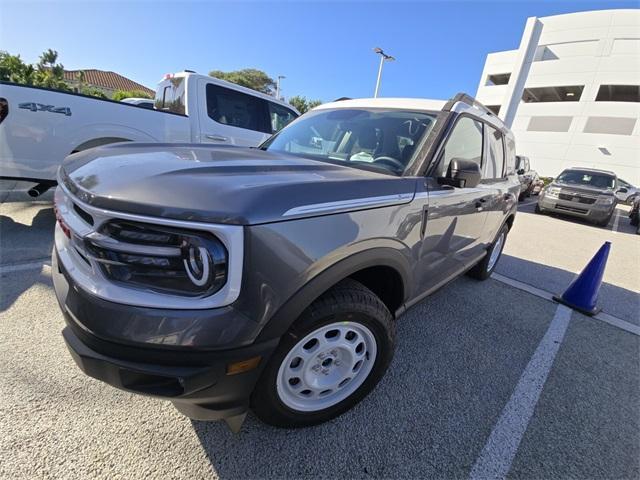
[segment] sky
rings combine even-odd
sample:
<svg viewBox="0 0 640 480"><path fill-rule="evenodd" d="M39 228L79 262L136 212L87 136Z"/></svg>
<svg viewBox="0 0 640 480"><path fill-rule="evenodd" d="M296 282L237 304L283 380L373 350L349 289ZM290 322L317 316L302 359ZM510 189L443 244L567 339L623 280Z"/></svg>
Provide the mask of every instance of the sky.
<svg viewBox="0 0 640 480"><path fill-rule="evenodd" d="M448 98L460 91L475 94L486 56L491 52L518 48L526 18L612 8L640 8L640 1L561 1L420 1L412 2L382 1L333 1L261 2L183 1L42 2L0 0L0 49L19 55L27 62L35 62L42 51L51 48L59 52L59 60L68 69L110 69L153 89L164 74L189 69L205 74L212 70L262 69L272 77L283 75L282 92L285 96L300 95L328 102L339 97L367 97L373 95L379 59L372 49L379 46L398 60L384 64L380 96Z"/></svg>

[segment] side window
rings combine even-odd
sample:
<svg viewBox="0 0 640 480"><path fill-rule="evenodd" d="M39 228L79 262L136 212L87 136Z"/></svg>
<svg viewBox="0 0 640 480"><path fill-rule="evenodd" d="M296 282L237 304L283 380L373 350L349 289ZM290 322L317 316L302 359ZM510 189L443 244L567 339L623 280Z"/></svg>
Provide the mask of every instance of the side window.
<svg viewBox="0 0 640 480"><path fill-rule="evenodd" d="M503 137L501 132L487 125L486 124L487 154L487 158L483 168L483 179L495 179L503 177L504 165L504 150ZM520 168L526 168L524 165ZM526 160L521 163L525 164Z"/></svg>
<svg viewBox="0 0 640 480"><path fill-rule="evenodd" d="M282 129L289 123L294 120L297 116L293 111L285 107L275 103L271 102L267 102L269 111L269 119L270 131L267 133L275 133Z"/></svg>
<svg viewBox="0 0 640 480"><path fill-rule="evenodd" d="M257 131L265 131L265 127L262 120L263 110L263 100L247 94L213 84L208 84L206 88L207 108L208 116L215 121L219 123L235 127Z"/></svg>
<svg viewBox="0 0 640 480"><path fill-rule="evenodd" d="M156 92L156 96L153 104L147 108L153 108L154 104L156 109L186 115L185 98L185 82L183 77L175 77L168 80L168 85L162 87Z"/></svg>
<svg viewBox="0 0 640 480"><path fill-rule="evenodd" d="M515 167L516 160L515 151L515 142L512 134L505 137L505 144L506 148L505 155L506 174L511 174L515 173L517 169Z"/></svg>
<svg viewBox="0 0 640 480"><path fill-rule="evenodd" d="M468 117L462 117L456 124L448 139L442 151L438 172L438 176L446 176L451 160L455 158L473 161L481 165L483 148L483 127L481 122Z"/></svg>

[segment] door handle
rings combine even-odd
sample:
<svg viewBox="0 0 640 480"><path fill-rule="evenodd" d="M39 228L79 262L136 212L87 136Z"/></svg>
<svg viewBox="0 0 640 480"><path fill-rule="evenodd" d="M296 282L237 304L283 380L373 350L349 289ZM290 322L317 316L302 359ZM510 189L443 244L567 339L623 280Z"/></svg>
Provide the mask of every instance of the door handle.
<svg viewBox="0 0 640 480"><path fill-rule="evenodd" d="M216 141L225 142L229 140L229 138L224 136L208 134L207 134L204 136L208 139Z"/></svg>

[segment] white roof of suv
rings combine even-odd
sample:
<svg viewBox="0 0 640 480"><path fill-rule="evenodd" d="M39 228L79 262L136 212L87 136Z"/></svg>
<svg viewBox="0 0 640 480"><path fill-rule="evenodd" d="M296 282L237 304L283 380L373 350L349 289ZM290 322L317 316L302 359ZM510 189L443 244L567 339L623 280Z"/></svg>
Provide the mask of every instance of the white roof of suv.
<svg viewBox="0 0 640 480"><path fill-rule="evenodd" d="M363 98L361 99L353 99L336 101L320 105L313 110L344 108L375 108L396 109L409 110L432 111L441 111L447 102L444 100L438 100L414 98Z"/></svg>

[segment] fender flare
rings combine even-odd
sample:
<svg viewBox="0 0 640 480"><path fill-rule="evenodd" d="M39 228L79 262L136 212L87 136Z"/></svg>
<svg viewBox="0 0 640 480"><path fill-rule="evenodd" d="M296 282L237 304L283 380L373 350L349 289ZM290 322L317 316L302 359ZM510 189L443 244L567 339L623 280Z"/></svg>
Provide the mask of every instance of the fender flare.
<svg viewBox="0 0 640 480"><path fill-rule="evenodd" d="M353 254L337 262L319 273L305 284L280 307L268 321L256 339L256 343L283 336L297 318L318 298L336 284L357 272L370 267L389 267L393 269L400 275L403 285L403 304L408 299L409 287L412 283L412 273L409 261L399 250L388 247L378 247Z"/></svg>
<svg viewBox="0 0 640 480"><path fill-rule="evenodd" d="M92 124L84 127L76 132L74 136L69 143L71 150L65 154L65 156L75 151L80 151L97 146L124 141L151 142L158 142L159 140L145 132L134 128L116 125L104 124Z"/></svg>

